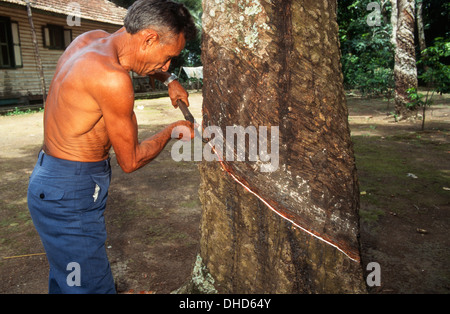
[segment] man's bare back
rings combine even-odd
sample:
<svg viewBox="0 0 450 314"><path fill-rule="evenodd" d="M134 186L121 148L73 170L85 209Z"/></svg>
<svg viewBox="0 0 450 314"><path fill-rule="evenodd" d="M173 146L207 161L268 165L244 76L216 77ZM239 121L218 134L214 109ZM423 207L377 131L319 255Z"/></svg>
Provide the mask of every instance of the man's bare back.
<svg viewBox="0 0 450 314"><path fill-rule="evenodd" d="M122 29L112 35L103 31L91 31L80 36L70 45L58 63L53 81L50 87L45 109L44 128L45 135L44 146L45 153L58 158L76 161L89 162L105 160L108 156L110 148L113 144L120 165L127 172L134 171L155 157L167 142L174 125L152 138L152 143L138 143L136 118L134 114L134 91L129 72L132 70L142 75L151 75L161 71L167 71L171 58L179 53L184 46L184 38L180 37L174 46L165 46L164 50L158 49L153 45L151 50L142 52L139 45L135 47L129 47L129 34ZM148 63L149 55L158 57L156 62ZM132 65L127 63L127 59L133 59ZM142 35L144 39L152 36L148 34ZM137 49L140 54L134 53Z"/></svg>
<svg viewBox="0 0 450 314"><path fill-rule="evenodd" d="M49 91L45 111L45 144L44 149L47 154L63 159L81 161L98 161L106 159L111 145L106 132L101 110L97 101L93 98L92 89L96 81L104 81L106 77L100 77L98 67L104 67L105 63L110 63L112 67L116 66L116 71L120 71L120 66L111 54L111 49L106 43L110 34L100 31L94 31L83 35L76 39L62 56L57 66L56 72ZM124 90L124 93L133 93L133 90Z"/></svg>

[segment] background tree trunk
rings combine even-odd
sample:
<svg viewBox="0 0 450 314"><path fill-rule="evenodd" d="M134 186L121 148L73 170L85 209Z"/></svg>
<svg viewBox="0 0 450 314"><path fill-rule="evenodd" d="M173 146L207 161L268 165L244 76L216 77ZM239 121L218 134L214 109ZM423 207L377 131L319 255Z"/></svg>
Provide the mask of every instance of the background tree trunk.
<svg viewBox="0 0 450 314"><path fill-rule="evenodd" d="M390 18L392 29L391 38L391 42L394 47L396 47L397 41L397 36L396 38L397 30L398 14L397 1L399 0L390 0L391 4L391 18Z"/></svg>
<svg viewBox="0 0 450 314"><path fill-rule="evenodd" d="M395 109L397 114L402 118L407 118L413 115L415 115L416 111L407 109L407 104L409 100L407 89L418 86L414 39L415 13L415 0L397 0L398 16L396 38L395 63L394 69L395 87Z"/></svg>
<svg viewBox="0 0 450 314"><path fill-rule="evenodd" d="M426 57L424 50L426 49L426 43L424 27L423 16L423 0L418 0L417 3L417 11L416 15L417 21L417 28L418 38L420 51L420 55L421 59ZM424 69L425 73L428 69L428 66L424 65ZM424 116L423 118L423 123L424 121ZM425 113L424 111L423 116Z"/></svg>
<svg viewBox="0 0 450 314"><path fill-rule="evenodd" d="M359 193L340 64L338 29L336 18L336 1L223 1L204 0L202 61L204 68L203 106L204 124L218 126L226 133L225 126L279 126L280 137L278 170L271 172L261 172L259 162L225 162L222 168L219 163L204 161L200 167L202 181L199 194L202 204L201 239L199 255L192 280L200 291L230 293L320 293L365 292L359 249L359 222L358 215ZM260 199L246 190L232 178L231 174L248 186ZM272 210L277 211L287 219L281 217Z"/></svg>
<svg viewBox="0 0 450 314"><path fill-rule="evenodd" d="M423 17L423 0L418 0L417 3L417 15L416 13L417 19L417 23L418 37L420 50L421 52L426 49L426 45L424 28Z"/></svg>

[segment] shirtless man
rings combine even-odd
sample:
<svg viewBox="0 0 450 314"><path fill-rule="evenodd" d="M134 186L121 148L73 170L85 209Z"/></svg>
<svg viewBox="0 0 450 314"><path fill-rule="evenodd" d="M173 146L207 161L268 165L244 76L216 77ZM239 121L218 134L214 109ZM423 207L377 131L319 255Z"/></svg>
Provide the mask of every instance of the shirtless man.
<svg viewBox="0 0 450 314"><path fill-rule="evenodd" d="M44 245L50 266L49 293L115 293L115 287L105 249L106 234L103 213L105 209L111 175L109 152L112 145L120 167L127 173L135 171L154 159L171 139L172 132L182 134L186 127L191 128L191 139L194 135L192 124L186 121L175 122L152 137L139 143L136 117L134 113L134 91L129 72L133 71L143 76L150 76L167 83L173 106L179 98L188 104L188 94L176 80L167 73L172 58L180 54L186 42L195 35L195 26L187 9L181 5L167 0L139 0L129 9L123 28L112 34L101 31L92 31L79 36L67 49L60 59L49 91L44 114L44 146L30 180L28 191L28 204L33 221Z"/></svg>

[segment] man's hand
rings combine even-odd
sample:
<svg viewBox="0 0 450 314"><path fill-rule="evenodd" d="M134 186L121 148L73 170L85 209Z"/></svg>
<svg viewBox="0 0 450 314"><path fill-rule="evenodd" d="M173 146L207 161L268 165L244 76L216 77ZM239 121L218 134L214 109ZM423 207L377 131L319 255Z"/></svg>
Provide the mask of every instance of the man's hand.
<svg viewBox="0 0 450 314"><path fill-rule="evenodd" d="M176 104L177 100L181 100L189 107L188 97L189 95L179 82L178 80L175 80L170 83L169 82L168 88L169 96L174 107L174 108L178 108L178 105ZM170 77L170 73L168 72L158 72L150 76L151 78L156 79L162 82L164 82Z"/></svg>
<svg viewBox="0 0 450 314"><path fill-rule="evenodd" d="M185 120L181 120L176 122L171 125L172 129L171 135L172 139L178 139L187 142L191 140L195 137L195 133L194 129L196 126L190 122Z"/></svg>
<svg viewBox="0 0 450 314"><path fill-rule="evenodd" d="M178 109L177 100L181 100L189 107L188 97L189 95L188 93L178 81L179 80L173 80L168 86L169 97L170 97L173 107Z"/></svg>

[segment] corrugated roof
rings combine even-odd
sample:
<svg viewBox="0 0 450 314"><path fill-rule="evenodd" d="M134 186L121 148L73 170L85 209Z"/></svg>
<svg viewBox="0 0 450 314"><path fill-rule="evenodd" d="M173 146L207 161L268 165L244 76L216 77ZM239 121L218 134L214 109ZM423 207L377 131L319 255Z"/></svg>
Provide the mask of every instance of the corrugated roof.
<svg viewBox="0 0 450 314"><path fill-rule="evenodd" d="M127 11L125 8L120 7L109 1L105 0L29 0L33 8L45 11L67 15L71 15L78 16L73 9L75 7L70 5L71 3L78 4L80 9L80 17L83 19L108 23L118 25L123 25L123 20ZM26 2L23 0L0 0L0 2L6 2L26 6Z"/></svg>

